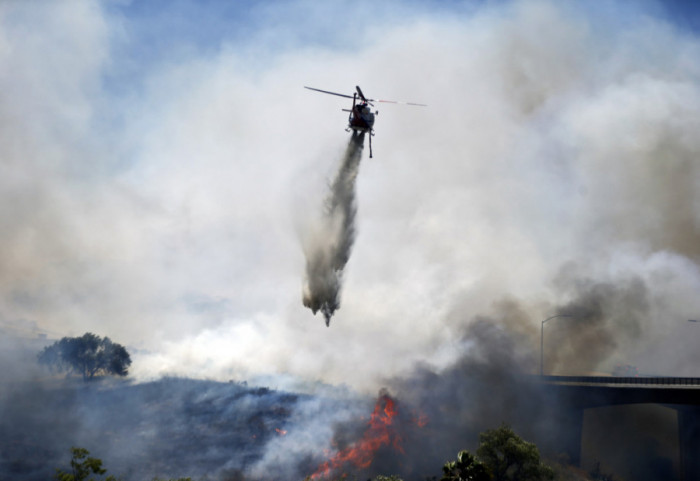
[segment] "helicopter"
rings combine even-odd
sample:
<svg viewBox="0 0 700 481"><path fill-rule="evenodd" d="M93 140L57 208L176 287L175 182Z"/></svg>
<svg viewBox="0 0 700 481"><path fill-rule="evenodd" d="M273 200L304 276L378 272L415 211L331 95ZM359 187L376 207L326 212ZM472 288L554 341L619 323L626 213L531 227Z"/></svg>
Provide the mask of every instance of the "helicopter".
<svg viewBox="0 0 700 481"><path fill-rule="evenodd" d="M427 106L424 104L405 102L400 102L388 100L369 99L365 97L360 87L356 85L356 91L351 95L328 91L306 86L304 88L314 91L347 98L353 98L353 104L351 109L342 109L342 111L349 112L348 125L346 131L353 131L353 135L362 135L369 132L369 145L370 153L369 157L372 158L372 144L371 139L374 134L374 129L375 115L378 115L379 111L372 112L370 108L374 106L373 102L400 104L416 106Z"/></svg>

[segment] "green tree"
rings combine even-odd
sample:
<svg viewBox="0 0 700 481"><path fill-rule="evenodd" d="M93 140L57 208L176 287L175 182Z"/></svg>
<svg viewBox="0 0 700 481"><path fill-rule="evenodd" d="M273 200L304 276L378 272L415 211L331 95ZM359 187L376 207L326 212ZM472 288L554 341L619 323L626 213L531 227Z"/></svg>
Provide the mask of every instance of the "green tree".
<svg viewBox="0 0 700 481"><path fill-rule="evenodd" d="M102 461L97 458L89 457L89 451L83 448L71 447L72 457L70 464L71 466L71 471L67 473L57 468L54 478L59 481L94 481L96 478L87 478L92 474L101 476L107 472L102 466ZM117 481L113 476L108 476L104 481Z"/></svg>
<svg viewBox="0 0 700 481"><path fill-rule="evenodd" d="M440 481L490 481L491 477L485 465L469 452L465 450L458 452L456 461L447 462L443 467L443 475Z"/></svg>
<svg viewBox="0 0 700 481"><path fill-rule="evenodd" d="M508 426L504 424L499 428L485 431L480 434L480 443L477 453L478 459L487 466L494 481L533 481L550 480L555 477L552 468L541 462L539 452L535 444L523 440Z"/></svg>
<svg viewBox="0 0 700 481"><path fill-rule="evenodd" d="M72 456L70 473L56 468L54 479L58 481L96 481L96 478L87 478L93 474L100 476L104 475L107 471L102 465L102 460L97 458L89 457L89 451L83 448L71 447ZM167 481L192 481L191 477L182 477L175 479L171 478ZM106 477L103 481L117 481L119 480L111 475ZM166 481L163 479L154 477L152 481Z"/></svg>
<svg viewBox="0 0 700 481"><path fill-rule="evenodd" d="M91 333L87 333L82 336L73 338L65 337L51 345L46 347L39 353L38 358L40 363L58 371L71 372L81 375L85 381L91 379L98 374L110 374L120 376L126 376L131 362L130 356L124 347L111 341L108 337L103 338Z"/></svg>

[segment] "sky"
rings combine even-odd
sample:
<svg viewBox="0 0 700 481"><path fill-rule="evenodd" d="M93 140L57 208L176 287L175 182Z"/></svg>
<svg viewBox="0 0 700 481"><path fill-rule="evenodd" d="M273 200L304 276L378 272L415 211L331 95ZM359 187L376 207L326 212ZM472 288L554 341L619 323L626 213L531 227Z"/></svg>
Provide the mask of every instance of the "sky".
<svg viewBox="0 0 700 481"><path fill-rule="evenodd" d="M210 379L274 379L273 384L322 382L370 391L420 365L446 366L471 347L462 343L464 330L485 315L530 338L533 357L538 353L542 320L557 313L574 315L546 323L545 363L551 373L609 372L616 364L633 364L645 373L698 376L700 327L686 320L700 318L700 74L699 9L690 2L460 1L317 2L309 1L6 1L0 2L0 154L0 328L8 337L54 339L91 332L125 345L133 355L132 375L141 381L171 374ZM369 97L424 103L427 107L378 104L372 160L364 152L356 183L355 242L343 275L342 301L329 326L301 304L305 267L303 238L323 214L323 203L348 141L346 100L303 89L304 85L351 95L358 84Z"/></svg>

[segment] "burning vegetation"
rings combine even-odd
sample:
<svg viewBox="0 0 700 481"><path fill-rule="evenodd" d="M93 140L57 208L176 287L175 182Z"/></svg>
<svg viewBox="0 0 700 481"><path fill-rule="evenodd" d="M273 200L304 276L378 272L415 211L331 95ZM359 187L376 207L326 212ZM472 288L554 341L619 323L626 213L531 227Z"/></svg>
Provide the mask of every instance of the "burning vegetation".
<svg viewBox="0 0 700 481"><path fill-rule="evenodd" d="M397 416L397 403L387 392L382 392L379 396L361 439L344 448L340 448L332 457L320 465L316 471L311 475L311 479L325 479L337 472L341 472L347 468L366 469L370 467L378 450L384 447L392 447L396 453L405 454L402 445L402 439L396 424Z"/></svg>

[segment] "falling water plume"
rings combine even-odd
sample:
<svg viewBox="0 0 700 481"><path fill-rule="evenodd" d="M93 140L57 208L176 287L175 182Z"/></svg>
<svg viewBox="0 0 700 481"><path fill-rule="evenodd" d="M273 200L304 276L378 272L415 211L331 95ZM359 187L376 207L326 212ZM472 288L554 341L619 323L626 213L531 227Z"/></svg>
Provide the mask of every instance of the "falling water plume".
<svg viewBox="0 0 700 481"><path fill-rule="evenodd" d="M304 249L306 257L306 273L303 291L303 304L315 313L320 310L325 318L326 325L329 326L331 318L340 305L340 294L343 270L349 258L355 234L355 180L357 176L364 142L364 133L354 133L349 141L336 176L330 186L330 191L326 199L324 212L321 219L304 243Z"/></svg>

